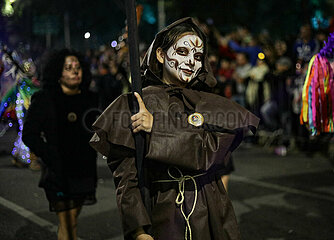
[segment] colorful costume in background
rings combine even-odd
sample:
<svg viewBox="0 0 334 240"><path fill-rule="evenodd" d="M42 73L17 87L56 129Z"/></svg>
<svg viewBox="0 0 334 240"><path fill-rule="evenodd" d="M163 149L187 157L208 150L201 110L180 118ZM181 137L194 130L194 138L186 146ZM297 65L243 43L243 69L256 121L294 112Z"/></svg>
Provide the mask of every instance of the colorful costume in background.
<svg viewBox="0 0 334 240"><path fill-rule="evenodd" d="M33 63L31 59L23 60L20 57L15 51L10 54L4 48L0 52L0 56L4 70L0 77L1 85L1 90L0 117L2 121L8 122L9 127L13 126L13 121L17 121L19 125L19 129L18 136L14 144L12 154L16 161L26 165L30 163L31 154L28 147L22 142L22 135L23 123L25 118L25 114L30 104L30 99L34 92L35 92L39 89L37 81L33 81L29 76Z"/></svg>
<svg viewBox="0 0 334 240"><path fill-rule="evenodd" d="M333 63L330 63L329 59L333 59L334 55L334 33L331 33L325 46L320 52L312 57L310 61L303 89L302 98L303 103L300 118L300 123L306 125L313 136L321 133L334 133L334 76Z"/></svg>
<svg viewBox="0 0 334 240"><path fill-rule="evenodd" d="M150 70L152 65L156 60L156 49L160 46L167 32L175 26L184 22L198 28L190 17L178 21L159 32L147 53L142 64L142 73L143 85L148 87L143 89L143 100L147 109L153 114L154 121L151 133L146 134L146 150L144 162L144 176L145 187L149 189L149 196L142 198L138 187L137 172L135 165L135 147L133 134L131 128L131 110L132 99L130 94L125 94L116 99L104 112L93 125L96 132L91 141L91 145L98 151L108 158L108 165L113 173L117 195L117 203L120 211L125 239L131 239L131 233L139 227L144 227L155 239L164 240L170 239L177 240L186 239L239 240L240 236L232 205L226 193L221 180L221 176L233 150L241 143L244 135L250 128L254 133L260 119L234 102L220 96L198 90L214 86L215 80L208 62L206 52L201 71L185 88L166 85Z"/></svg>

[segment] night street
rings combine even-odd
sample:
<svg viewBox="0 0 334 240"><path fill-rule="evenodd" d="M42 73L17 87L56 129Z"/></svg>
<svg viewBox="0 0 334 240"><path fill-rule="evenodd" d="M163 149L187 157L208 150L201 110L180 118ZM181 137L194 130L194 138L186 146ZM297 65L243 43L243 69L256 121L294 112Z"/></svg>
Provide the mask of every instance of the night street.
<svg viewBox="0 0 334 240"><path fill-rule="evenodd" d="M0 240L124 240L192 240L334 240L334 0L263 0L257 1L197 0L103 0L93 2L89 0L0 0Z"/></svg>
<svg viewBox="0 0 334 240"><path fill-rule="evenodd" d="M244 144L235 152L234 157L236 170L230 179L230 194L237 216L243 240L334 240L334 234L332 230L334 225L334 177L332 165L319 153L309 156L295 151L284 157L277 156L258 146L250 148ZM10 142L14 140L15 134L11 131L0 139L1 152L0 163L0 174L1 178L0 193L0 240L35 240L56 239L57 223L56 215L48 212L48 205L43 192L37 185L40 173L14 167L11 163L11 158L8 154L11 149ZM115 191L110 171L101 157L98 162L98 189L97 193L98 203L92 206L85 206L79 218L79 235L81 240L111 240L122 239L121 227L115 200Z"/></svg>

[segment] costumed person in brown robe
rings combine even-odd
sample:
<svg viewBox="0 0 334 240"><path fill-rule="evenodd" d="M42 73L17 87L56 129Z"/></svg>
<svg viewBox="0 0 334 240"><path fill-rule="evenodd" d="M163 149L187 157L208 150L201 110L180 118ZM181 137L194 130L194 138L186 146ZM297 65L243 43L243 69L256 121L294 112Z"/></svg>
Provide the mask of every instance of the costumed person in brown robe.
<svg viewBox="0 0 334 240"><path fill-rule="evenodd" d="M208 63L206 38L192 18L185 18L174 23L157 34L146 55L141 66L143 83L143 99L135 92L140 110L136 115L131 115L132 94L123 94L109 106L93 125L96 133L91 140L91 146L108 158L108 164L113 174L116 187L117 199L125 239L139 239L179 240L184 239L239 240L240 236L233 208L222 183L221 176L232 152L241 142L244 134L250 130L254 133L259 121L258 118L239 105L223 97L207 92L216 82ZM144 169L145 186L149 191L148 196L141 197L135 162L135 146L133 134L145 133L145 156L143 165Z"/></svg>
<svg viewBox="0 0 334 240"><path fill-rule="evenodd" d="M92 135L90 127L96 118L98 103L97 95L88 90L91 79L91 75L88 66L77 52L66 49L53 52L47 61L43 72L42 89L34 94L31 99L31 104L28 110L24 125L22 138L24 142L42 161L42 172L39 187L44 188L46 196L49 202L49 211L56 212L59 221L58 230L58 240L77 240L77 219L83 205L90 205L96 202L95 192L97 179L96 152L88 143Z"/></svg>

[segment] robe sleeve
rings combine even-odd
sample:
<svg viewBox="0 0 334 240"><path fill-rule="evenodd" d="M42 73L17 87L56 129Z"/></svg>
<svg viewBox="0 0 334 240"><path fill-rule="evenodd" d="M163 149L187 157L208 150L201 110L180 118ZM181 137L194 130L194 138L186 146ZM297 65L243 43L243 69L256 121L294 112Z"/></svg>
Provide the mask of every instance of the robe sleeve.
<svg viewBox="0 0 334 240"><path fill-rule="evenodd" d="M90 142L91 146L106 157L107 155L108 165L113 174L116 190L116 195L117 203L122 223L125 239L128 239L132 232L140 227L144 228L151 225L151 221L143 203L138 185L137 172L135 164L135 156L134 141L130 127L131 115L128 104L128 95L122 95L111 104L102 114L93 125L95 133Z"/></svg>
<svg viewBox="0 0 334 240"><path fill-rule="evenodd" d="M131 127L131 114L129 105L128 100L131 96L130 94L125 94L120 96L113 102L112 102L95 122L93 126L95 133L90 142L92 147L103 155L107 157L109 156L110 148L110 143L113 144L127 147L128 148L134 150L135 148L134 138L133 137Z"/></svg>

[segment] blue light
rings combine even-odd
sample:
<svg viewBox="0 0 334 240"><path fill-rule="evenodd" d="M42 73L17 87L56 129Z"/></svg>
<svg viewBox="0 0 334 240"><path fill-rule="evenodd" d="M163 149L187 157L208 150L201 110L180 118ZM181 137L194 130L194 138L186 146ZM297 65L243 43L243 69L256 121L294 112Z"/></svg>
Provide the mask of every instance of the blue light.
<svg viewBox="0 0 334 240"><path fill-rule="evenodd" d="M145 19L151 24L154 24L156 22L156 18L153 16L149 16Z"/></svg>
<svg viewBox="0 0 334 240"><path fill-rule="evenodd" d="M316 10L313 17L311 19L312 26L313 28L318 29L320 28L324 29L328 28L329 24L329 21L323 17L323 14L321 10Z"/></svg>
<svg viewBox="0 0 334 240"><path fill-rule="evenodd" d="M29 159L27 159L27 163L31 163L31 160Z"/></svg>
<svg viewBox="0 0 334 240"><path fill-rule="evenodd" d="M30 91L30 87L27 87L27 91Z"/></svg>
<svg viewBox="0 0 334 240"><path fill-rule="evenodd" d="M11 126L12 128L13 124L11 122L8 124L10 128Z"/></svg>
<svg viewBox="0 0 334 240"><path fill-rule="evenodd" d="M111 42L111 45L114 49L117 45L117 41L115 40Z"/></svg>
<svg viewBox="0 0 334 240"><path fill-rule="evenodd" d="M7 101L5 104L4 102L4 107L7 107L8 106Z"/></svg>
<svg viewBox="0 0 334 240"><path fill-rule="evenodd" d="M150 6L146 4L145 4L143 12L143 16L142 16L144 20L148 22L150 24L154 24L157 20L154 14L154 12L151 6Z"/></svg>
<svg viewBox="0 0 334 240"><path fill-rule="evenodd" d="M25 157L26 156L22 155L22 159L25 159Z"/></svg>

